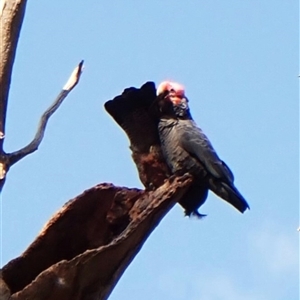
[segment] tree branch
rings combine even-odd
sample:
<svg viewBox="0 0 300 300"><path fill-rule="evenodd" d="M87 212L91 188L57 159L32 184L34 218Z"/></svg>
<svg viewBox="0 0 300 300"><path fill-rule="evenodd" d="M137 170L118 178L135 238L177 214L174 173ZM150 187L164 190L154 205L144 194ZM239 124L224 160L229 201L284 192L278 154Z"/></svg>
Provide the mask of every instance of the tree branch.
<svg viewBox="0 0 300 300"><path fill-rule="evenodd" d="M83 300L94 299L103 300L107 299L125 270L142 247L147 238L174 204L182 198L192 182L192 178L188 174L177 178L173 177L166 181L161 187L154 191L144 191L115 186L106 183L95 186L67 203L45 226L37 238L22 255L8 263L2 270L2 277L6 287L5 291L9 291L12 296L8 299L15 300L37 299L42 300L68 300L79 299Z"/></svg>
<svg viewBox="0 0 300 300"><path fill-rule="evenodd" d="M47 123L52 114L56 111L63 101L72 90L76 86L79 81L83 68L83 59L74 70L71 75L67 82L59 94L54 102L43 114L40 121L37 132L34 138L28 145L21 149L10 154L9 155L9 165L11 166L21 159L37 150L44 136L45 131Z"/></svg>
<svg viewBox="0 0 300 300"><path fill-rule="evenodd" d="M18 40L23 20L26 7L27 0L0 0L0 153L3 154L3 145L5 134L5 126L6 116L8 97L10 87L12 70L16 52Z"/></svg>

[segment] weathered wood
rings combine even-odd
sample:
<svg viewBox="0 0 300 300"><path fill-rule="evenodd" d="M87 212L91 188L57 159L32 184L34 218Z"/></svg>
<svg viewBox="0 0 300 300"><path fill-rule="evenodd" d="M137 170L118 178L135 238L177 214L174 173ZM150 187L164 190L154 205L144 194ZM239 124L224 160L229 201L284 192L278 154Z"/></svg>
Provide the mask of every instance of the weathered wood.
<svg viewBox="0 0 300 300"><path fill-rule="evenodd" d="M8 97L10 87L12 71L20 32L25 12L27 0L0 0L0 72L0 153L4 152L3 151L3 143L5 135L5 126L6 116Z"/></svg>
<svg viewBox="0 0 300 300"><path fill-rule="evenodd" d="M190 175L178 178L171 178L155 191L146 191L117 187L110 184L101 184L87 191L67 203L47 224L36 239L22 255L9 263L2 269L2 276L12 293L11 300L29 299L34 300L102 299L106 300L126 268L141 248L146 239L173 205L180 200L192 182Z"/></svg>
<svg viewBox="0 0 300 300"><path fill-rule="evenodd" d="M76 67L73 71L67 82L55 100L43 114L41 117L39 125L35 136L31 142L27 145L21 149L10 153L5 153L2 149L2 154L0 150L0 193L5 182L7 172L9 171L10 167L23 158L28 155L36 151L41 143L43 139L48 121L51 116L60 106L64 100L73 89L78 83L83 69L83 60Z"/></svg>
<svg viewBox="0 0 300 300"><path fill-rule="evenodd" d="M60 106L64 100L77 84L79 81L83 68L83 60L76 67L73 71L67 82L55 100L43 114L41 117L39 125L36 134L34 138L28 145L21 149L12 153L8 154L9 167L10 167L17 162L29 154L30 154L37 150L44 136L46 128L48 121L51 116Z"/></svg>
<svg viewBox="0 0 300 300"><path fill-rule="evenodd" d="M121 101L110 101L106 108L113 111L112 115L128 135L131 142L132 156L138 168L140 177L146 188L146 191L121 187L116 187L111 184L101 184L88 190L66 204L46 225L36 239L21 256L8 263L0 272L0 299L20 300L27 299L46 300L107 299L113 289L127 267L143 245L146 239L173 205L182 198L193 180L189 175L177 178L173 177L166 180L169 176L169 171L161 154L157 131L157 121L153 116L151 111L153 100L156 96L154 83L145 86L145 93L130 94L135 89L128 89L121 97ZM3 150L3 143L5 132L6 111L12 70L17 44L26 6L26 0L0 0L0 21L2 25L0 35L1 53L0 78L0 192L10 166L37 149L43 138L47 121L78 82L83 66L81 62L55 101L43 115L37 133L32 142L20 150L7 154ZM120 106L124 108L119 115Z"/></svg>
<svg viewBox="0 0 300 300"><path fill-rule="evenodd" d="M23 148L10 154L5 153L3 146L5 135L5 129L7 106L13 67L19 36L25 13L27 0L0 0L0 85L0 193L4 185L7 173L12 165L29 154L37 150L43 138L47 123L49 118L57 109L70 92L77 84L80 78L83 66L83 61L77 66L55 101L43 114L36 134L32 142Z"/></svg>
<svg viewBox="0 0 300 300"><path fill-rule="evenodd" d="M161 152L160 142L157 128L159 119L156 116L155 108L154 104L156 100L156 90L154 82L147 82L139 88L131 87L126 89L119 95L108 101L104 105L106 110L125 132L130 142L130 148L132 152L132 158L136 165L140 179L146 189L150 190L160 187L165 179L170 176L170 172Z"/></svg>

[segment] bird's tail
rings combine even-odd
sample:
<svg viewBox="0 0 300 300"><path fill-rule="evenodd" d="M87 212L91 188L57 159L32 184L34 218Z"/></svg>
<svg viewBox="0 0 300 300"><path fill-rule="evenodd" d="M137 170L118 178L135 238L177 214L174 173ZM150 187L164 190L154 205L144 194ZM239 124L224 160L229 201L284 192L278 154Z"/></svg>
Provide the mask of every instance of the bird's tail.
<svg viewBox="0 0 300 300"><path fill-rule="evenodd" d="M247 202L237 189L233 184L230 185L224 182L217 181L213 180L215 181L210 182L210 189L221 198L229 203L242 213L247 209L251 209L250 208Z"/></svg>

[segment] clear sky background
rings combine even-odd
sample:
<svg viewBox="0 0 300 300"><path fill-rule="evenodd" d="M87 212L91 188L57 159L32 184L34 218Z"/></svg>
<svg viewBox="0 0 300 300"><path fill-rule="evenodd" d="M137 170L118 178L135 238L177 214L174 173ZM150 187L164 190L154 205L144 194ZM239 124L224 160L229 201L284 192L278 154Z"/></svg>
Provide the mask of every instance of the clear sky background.
<svg viewBox="0 0 300 300"><path fill-rule="evenodd" d="M201 221L184 217L182 208L177 205L164 219L147 241L116 287L110 299L142 299L210 300L297 300L299 295L299 235L296 230L299 224L298 125L298 1L258 0L173 1L169 0L135 1L91 1L29 1L19 43L12 81L8 111L5 150L10 152L21 148L33 138L40 115L52 102L79 61L85 58L85 69L79 84L51 119L44 139L38 151L13 166L9 173L2 195L2 265L21 254L37 235L44 224L65 202L98 183L107 182L130 187L141 187L135 166L131 159L126 136L103 108L103 104L129 86L139 86L150 79L158 83L165 79L172 79L185 85L194 119L209 137L219 155L234 172L237 186L252 207L243 215L211 193L201 211L209 215Z"/></svg>

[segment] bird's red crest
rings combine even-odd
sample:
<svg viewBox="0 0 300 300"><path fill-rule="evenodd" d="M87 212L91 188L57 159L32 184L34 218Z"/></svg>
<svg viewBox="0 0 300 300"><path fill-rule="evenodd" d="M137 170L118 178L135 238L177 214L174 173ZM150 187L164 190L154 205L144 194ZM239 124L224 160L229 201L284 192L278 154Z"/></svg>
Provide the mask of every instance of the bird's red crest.
<svg viewBox="0 0 300 300"><path fill-rule="evenodd" d="M170 91L168 92L174 91L177 96L184 96L185 92L184 86L176 82L168 81L164 81L158 86L157 93L158 95L161 94L166 91Z"/></svg>
<svg viewBox="0 0 300 300"><path fill-rule="evenodd" d="M172 101L174 105L178 105L184 101L185 102L186 102L184 86L178 83L170 81L163 81L158 87L157 91L157 95L159 95L165 92L169 92L168 96L168 99Z"/></svg>

